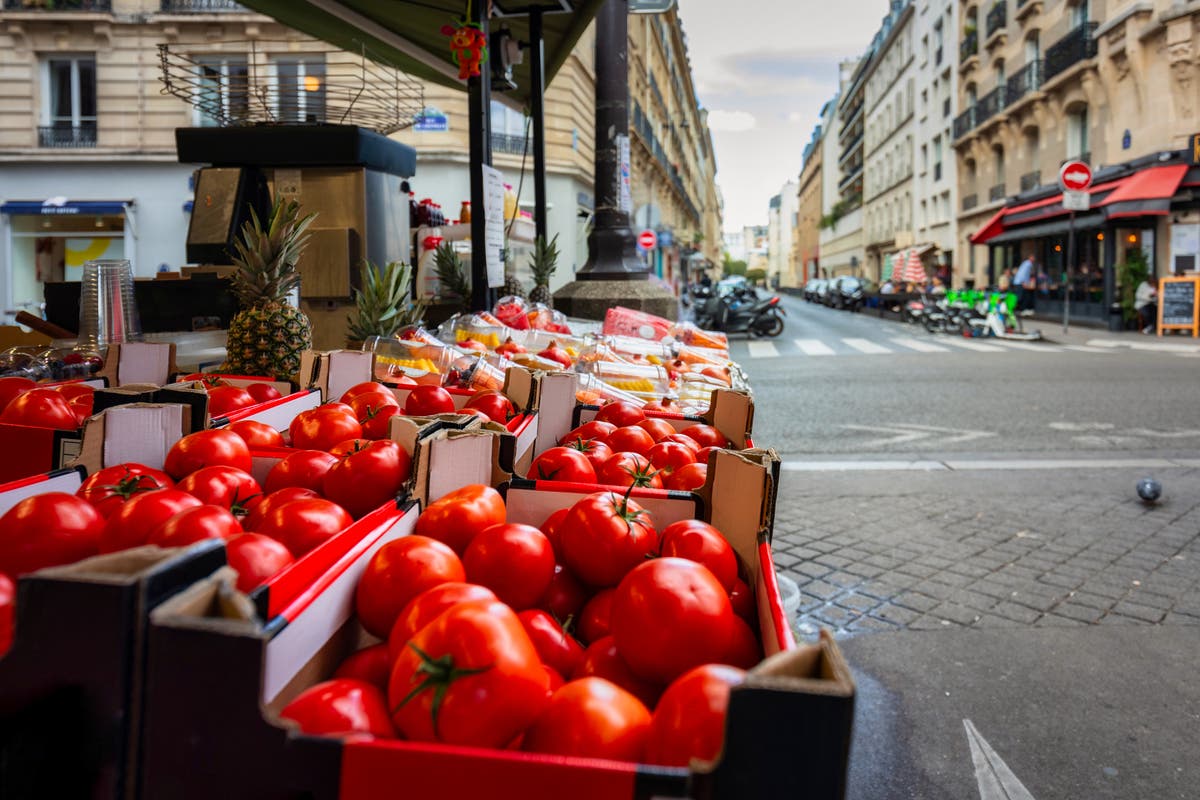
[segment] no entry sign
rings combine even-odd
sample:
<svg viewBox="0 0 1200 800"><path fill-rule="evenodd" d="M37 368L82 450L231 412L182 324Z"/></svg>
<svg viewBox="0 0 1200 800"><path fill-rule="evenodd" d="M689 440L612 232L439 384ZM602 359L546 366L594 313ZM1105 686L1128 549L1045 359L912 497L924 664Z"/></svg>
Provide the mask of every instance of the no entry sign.
<svg viewBox="0 0 1200 800"><path fill-rule="evenodd" d="M654 249L657 245L657 238L656 233L652 230L647 229L640 232L637 238L637 242L640 247L647 250Z"/></svg>
<svg viewBox="0 0 1200 800"><path fill-rule="evenodd" d="M1060 170L1059 181L1061 187L1068 191L1085 191L1092 184L1092 170L1085 162L1072 160L1065 163Z"/></svg>

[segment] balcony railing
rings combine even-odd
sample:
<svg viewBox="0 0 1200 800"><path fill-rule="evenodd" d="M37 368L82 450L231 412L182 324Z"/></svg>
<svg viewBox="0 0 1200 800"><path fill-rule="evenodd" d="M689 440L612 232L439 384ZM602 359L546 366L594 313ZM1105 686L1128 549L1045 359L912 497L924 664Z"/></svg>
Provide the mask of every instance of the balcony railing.
<svg viewBox="0 0 1200 800"><path fill-rule="evenodd" d="M978 54L978 36L977 31L973 30L965 34L960 44L960 63L964 63L970 58Z"/></svg>
<svg viewBox="0 0 1200 800"><path fill-rule="evenodd" d="M976 106L972 105L965 111L956 117L953 123L953 137L957 139L962 137L976 126L977 113L976 112Z"/></svg>
<svg viewBox="0 0 1200 800"><path fill-rule="evenodd" d="M988 12L986 16L986 25L987 37L989 38L1007 26L1007 4L1003 0L999 0Z"/></svg>
<svg viewBox="0 0 1200 800"><path fill-rule="evenodd" d="M80 148L90 148L96 146L96 126L94 122L78 126L42 126L38 128L38 146L42 148L55 148L59 149Z"/></svg>
<svg viewBox="0 0 1200 800"><path fill-rule="evenodd" d="M1006 186L1004 182L991 187L989 190L989 201L996 201L1004 199L1006 195Z"/></svg>
<svg viewBox="0 0 1200 800"><path fill-rule="evenodd" d="M968 211L974 208L978 205L978 195L974 194L967 195L962 198L962 211Z"/></svg>
<svg viewBox="0 0 1200 800"><path fill-rule="evenodd" d="M1088 22L1074 29L1047 49L1046 54L1043 80L1047 81L1080 61L1097 56L1097 45L1094 35L1098 26L1098 22Z"/></svg>
<svg viewBox="0 0 1200 800"><path fill-rule="evenodd" d="M838 185L839 191L844 191L846 187L850 185L857 180L861 179L863 170L861 163L852 168L841 180Z"/></svg>
<svg viewBox="0 0 1200 800"><path fill-rule="evenodd" d="M9 11L85 11L108 12L112 10L111 0L3 0L3 9Z"/></svg>
<svg viewBox="0 0 1200 800"><path fill-rule="evenodd" d="M843 146L842 154L839 158L839 163L843 162L853 155L858 146L862 141L864 137L864 133L860 132L857 136Z"/></svg>
<svg viewBox="0 0 1200 800"><path fill-rule="evenodd" d="M492 133L490 139L492 151L496 153L503 153L520 155L525 152L525 145L526 139L522 136Z"/></svg>
<svg viewBox="0 0 1200 800"><path fill-rule="evenodd" d="M977 120L981 124L1002 111L1007 106L1007 85L1000 85L982 97L977 104Z"/></svg>
<svg viewBox="0 0 1200 800"><path fill-rule="evenodd" d="M245 7L232 0L162 0L160 10L164 13L210 13L233 12L250 12Z"/></svg>
<svg viewBox="0 0 1200 800"><path fill-rule="evenodd" d="M1044 62L1039 59L1027 64L1007 80L1007 99L1009 104L1015 103L1028 93L1038 90L1043 82Z"/></svg>
<svg viewBox="0 0 1200 800"><path fill-rule="evenodd" d="M1020 176L1020 188L1022 193L1031 190L1041 185L1039 169Z"/></svg>

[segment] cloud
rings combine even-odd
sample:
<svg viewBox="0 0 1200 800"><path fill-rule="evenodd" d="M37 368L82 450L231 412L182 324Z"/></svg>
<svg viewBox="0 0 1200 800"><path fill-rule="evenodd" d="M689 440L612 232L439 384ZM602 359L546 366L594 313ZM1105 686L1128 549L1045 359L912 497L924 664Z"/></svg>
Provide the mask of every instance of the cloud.
<svg viewBox="0 0 1200 800"><path fill-rule="evenodd" d="M711 131L740 132L748 131L756 127L757 123L755 116L745 111L729 111L718 109L710 109L708 115L708 124Z"/></svg>

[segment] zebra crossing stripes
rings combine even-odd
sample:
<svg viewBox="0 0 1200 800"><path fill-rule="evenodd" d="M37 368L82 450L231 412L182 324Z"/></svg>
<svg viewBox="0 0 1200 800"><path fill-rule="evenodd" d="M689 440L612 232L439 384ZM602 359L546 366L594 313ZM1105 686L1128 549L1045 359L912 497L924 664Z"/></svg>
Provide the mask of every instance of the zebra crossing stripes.
<svg viewBox="0 0 1200 800"><path fill-rule="evenodd" d="M989 353L1004 352L1004 348L991 344L987 344L958 338L951 336L942 340L947 344L972 351Z"/></svg>
<svg viewBox="0 0 1200 800"><path fill-rule="evenodd" d="M804 354L812 356L830 356L835 355L835 351L830 347L821 341L816 339L797 339L793 342Z"/></svg>
<svg viewBox="0 0 1200 800"><path fill-rule="evenodd" d="M769 358L778 357L780 354L774 343L763 341L751 341L747 343L750 358Z"/></svg>
<svg viewBox="0 0 1200 800"><path fill-rule="evenodd" d="M886 354L892 351L881 345L866 339L858 338L844 338L841 342L863 353L870 354Z"/></svg>
<svg viewBox="0 0 1200 800"><path fill-rule="evenodd" d="M1045 343L1037 343L1024 341L1006 340L996 340L994 345L1008 349L1016 349L1032 351L1042 353L1058 353L1063 352L1062 348L1057 345Z"/></svg>
<svg viewBox="0 0 1200 800"><path fill-rule="evenodd" d="M915 351L925 353L941 353L948 352L948 349L939 345L923 341L909 337L894 337L890 340L896 344Z"/></svg>

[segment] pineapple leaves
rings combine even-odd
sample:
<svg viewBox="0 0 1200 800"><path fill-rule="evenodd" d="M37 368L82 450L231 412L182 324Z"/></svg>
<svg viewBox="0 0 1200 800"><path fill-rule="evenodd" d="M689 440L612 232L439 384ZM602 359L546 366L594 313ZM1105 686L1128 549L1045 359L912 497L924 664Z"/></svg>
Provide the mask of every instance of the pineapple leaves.
<svg viewBox="0 0 1200 800"><path fill-rule="evenodd" d="M372 336L391 337L402 328L419 322L424 312L424 304L410 300L410 291L412 280L412 268L403 262L389 262L382 271L365 259L360 265L361 287L354 290L356 308L354 315L347 318L349 340L362 341Z"/></svg>
<svg viewBox="0 0 1200 800"><path fill-rule="evenodd" d="M466 311L469 307L471 293L469 279L461 259L448 243L442 243L435 252L435 269L440 288L439 297L456 299Z"/></svg>
<svg viewBox="0 0 1200 800"><path fill-rule="evenodd" d="M273 205L265 227L254 209L250 209L251 219L243 225L240 238L235 240L233 261L238 268L232 279L232 287L243 309L260 308L285 303L287 295L299 285L300 278L296 265L309 240L308 228L316 217L315 213L300 217L300 207L298 203L277 198Z"/></svg>

